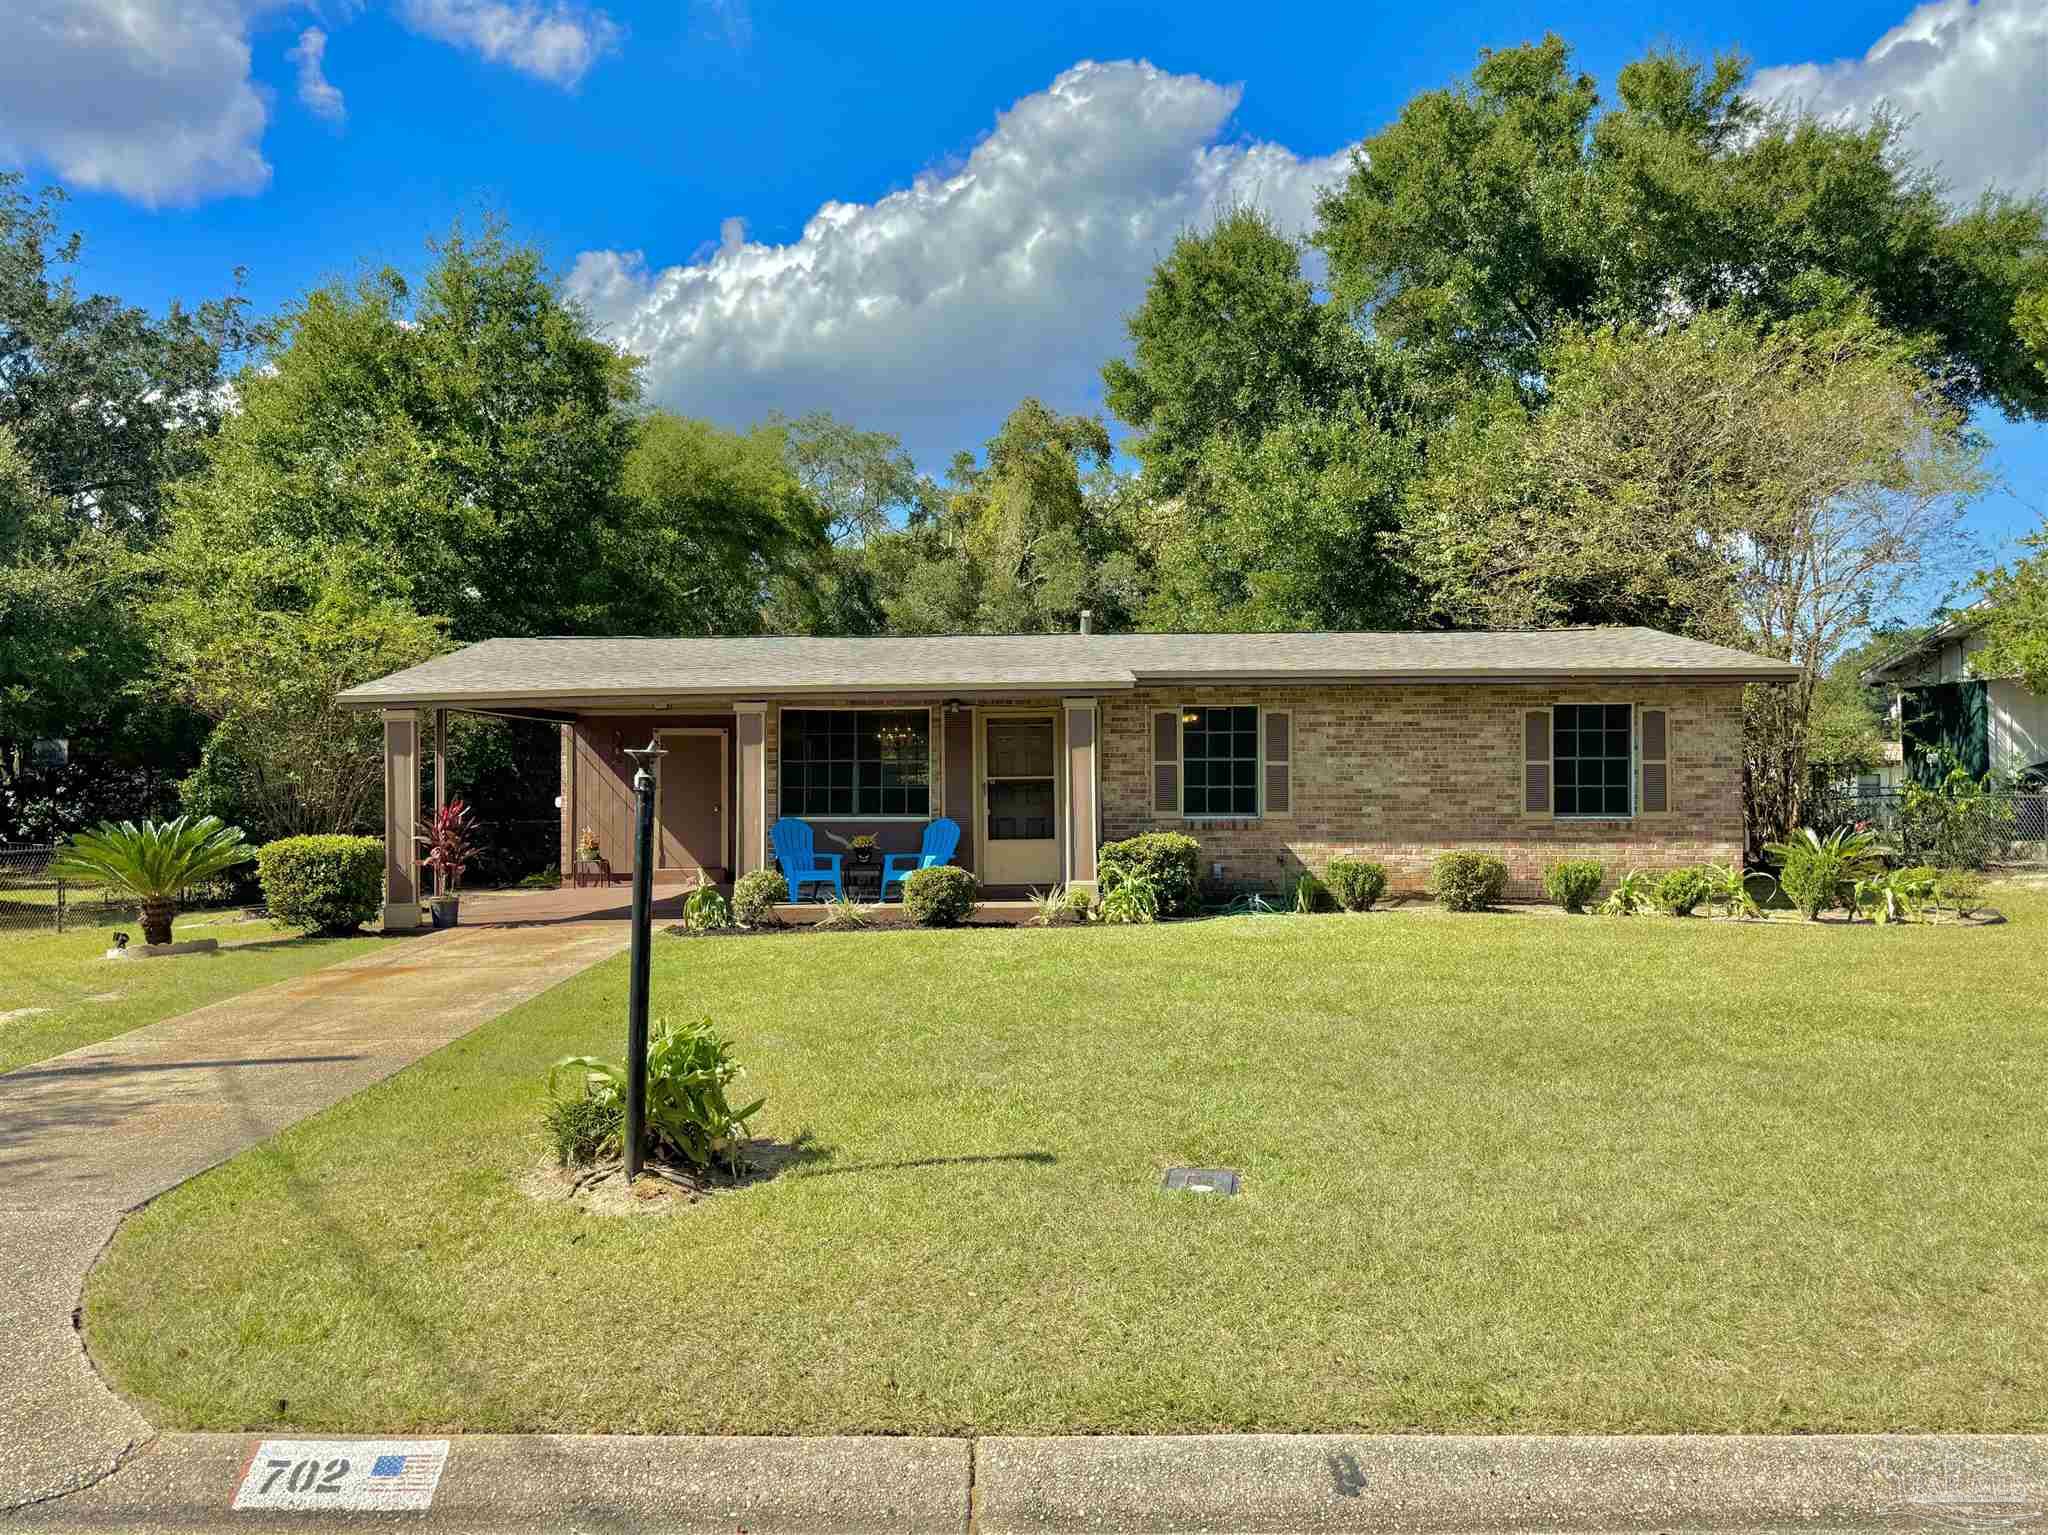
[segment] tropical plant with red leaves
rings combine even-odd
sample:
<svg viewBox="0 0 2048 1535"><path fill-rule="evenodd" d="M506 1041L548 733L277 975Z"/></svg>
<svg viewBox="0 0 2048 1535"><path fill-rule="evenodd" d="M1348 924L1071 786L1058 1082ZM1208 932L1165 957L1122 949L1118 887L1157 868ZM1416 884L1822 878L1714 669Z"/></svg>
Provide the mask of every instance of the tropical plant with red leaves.
<svg viewBox="0 0 2048 1535"><path fill-rule="evenodd" d="M424 863L441 876L448 893L458 892L467 866L479 856L481 851L474 814L460 798L447 802L434 816L419 822L416 840L425 852Z"/></svg>

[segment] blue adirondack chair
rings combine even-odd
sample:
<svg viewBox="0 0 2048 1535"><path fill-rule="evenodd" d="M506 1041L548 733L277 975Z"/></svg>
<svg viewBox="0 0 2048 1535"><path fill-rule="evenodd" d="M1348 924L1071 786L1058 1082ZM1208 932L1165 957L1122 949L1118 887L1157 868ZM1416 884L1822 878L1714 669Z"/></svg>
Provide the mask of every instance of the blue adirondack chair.
<svg viewBox="0 0 2048 1535"><path fill-rule="evenodd" d="M843 899L844 891L841 870L841 854L819 855L815 854L813 830L806 822L791 818L781 818L771 827L770 836L777 860L789 888L789 899L800 902L804 885L830 883L836 895Z"/></svg>
<svg viewBox="0 0 2048 1535"><path fill-rule="evenodd" d="M920 853L914 854L890 854L885 857L879 894L886 899L891 883L901 884L909 874L920 869L949 863L956 849L961 835L961 827L950 818L940 818L927 824Z"/></svg>

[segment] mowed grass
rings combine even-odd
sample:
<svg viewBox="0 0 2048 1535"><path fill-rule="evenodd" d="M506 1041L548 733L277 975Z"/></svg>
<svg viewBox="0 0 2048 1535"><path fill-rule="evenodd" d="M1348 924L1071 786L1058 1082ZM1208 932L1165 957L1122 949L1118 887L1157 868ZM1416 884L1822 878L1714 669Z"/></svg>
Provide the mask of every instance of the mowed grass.
<svg viewBox="0 0 2048 1535"><path fill-rule="evenodd" d="M173 939L219 938L220 952L145 960L105 960L115 930L124 930L139 944L141 931L132 916L93 915L94 925L62 932L0 933L0 1072L5 1072L366 951L375 937L332 939L298 936L271 923L231 920L219 912L182 914L174 923Z"/></svg>
<svg viewBox="0 0 2048 1535"><path fill-rule="evenodd" d="M736 1036L767 1134L814 1133L830 1156L664 1219L614 1220L530 1201L514 1185L542 1153L534 1124L547 1065L565 1052L619 1053L626 977L623 958L589 971L382 1084L157 1201L130 1220L88 1287L85 1330L97 1364L165 1426L229 1430L863 1433L1289 1430L1568 1431L2041 1430L2048 1427L2048 1011L2039 976L2048 898L2001 890L2008 927L1887 929L1433 913L1231 919L1137 929L862 933L657 944L656 1009L715 1018ZM1238 1199L1160 1192L1161 1171L1181 1163L1242 1169Z"/></svg>

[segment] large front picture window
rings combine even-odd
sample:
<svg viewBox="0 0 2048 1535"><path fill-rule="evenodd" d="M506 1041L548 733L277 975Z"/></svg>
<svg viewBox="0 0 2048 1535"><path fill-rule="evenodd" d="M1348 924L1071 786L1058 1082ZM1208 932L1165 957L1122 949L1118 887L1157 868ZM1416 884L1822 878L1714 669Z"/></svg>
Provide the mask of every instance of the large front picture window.
<svg viewBox="0 0 2048 1535"><path fill-rule="evenodd" d="M1623 817L1633 814L1632 708L1627 704L1575 704L1555 706L1553 740L1555 815Z"/></svg>
<svg viewBox="0 0 2048 1535"><path fill-rule="evenodd" d="M1185 775L1183 813L1187 816L1256 817L1259 813L1259 752L1258 709L1254 707L1189 707L1181 712L1182 744Z"/></svg>
<svg viewBox="0 0 2048 1535"><path fill-rule="evenodd" d="M930 724L928 711L784 710L780 717L781 814L798 817L929 816Z"/></svg>

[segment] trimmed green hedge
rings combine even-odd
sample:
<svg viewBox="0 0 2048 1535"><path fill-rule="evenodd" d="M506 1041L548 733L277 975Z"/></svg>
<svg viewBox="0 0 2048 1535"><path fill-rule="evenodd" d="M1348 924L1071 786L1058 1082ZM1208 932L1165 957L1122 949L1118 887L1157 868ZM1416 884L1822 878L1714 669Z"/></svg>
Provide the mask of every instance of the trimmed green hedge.
<svg viewBox="0 0 2048 1535"><path fill-rule="evenodd" d="M937 865L913 871L902 882L904 906L914 922L926 927L950 927L963 921L973 912L978 881L970 871L954 865Z"/></svg>
<svg viewBox="0 0 2048 1535"><path fill-rule="evenodd" d="M1583 912L1587 903L1597 894L1604 880L1604 865L1595 860L1566 860L1550 865L1544 876L1544 892L1566 911L1576 913Z"/></svg>
<svg viewBox="0 0 2048 1535"><path fill-rule="evenodd" d="M1154 831L1103 845L1098 856L1099 887L1105 896L1114 890L1117 883L1128 876L1142 876L1150 881L1158 900L1158 916L1167 917L1191 915L1197 908L1200 872L1200 845L1194 837L1181 833Z"/></svg>
<svg viewBox="0 0 2048 1535"><path fill-rule="evenodd" d="M763 868L744 875L735 882L730 905L731 918L740 926L751 928L777 925L778 919L774 907L788 899L787 881L778 870Z"/></svg>
<svg viewBox="0 0 2048 1535"><path fill-rule="evenodd" d="M1454 851L1440 855L1435 862L1432 895L1445 909L1457 912L1480 911L1498 903L1504 896L1509 877L1508 865L1498 856L1472 851Z"/></svg>
<svg viewBox="0 0 2048 1535"><path fill-rule="evenodd" d="M380 838L335 835L305 835L275 840L258 850L258 870L265 903L272 919L288 927L331 935L348 934L379 915L382 909L385 850Z"/></svg>
<svg viewBox="0 0 2048 1535"><path fill-rule="evenodd" d="M1343 909L1356 912L1369 910L1385 891L1388 881L1387 869L1377 863L1337 857L1328 862L1324 879L1327 889Z"/></svg>

